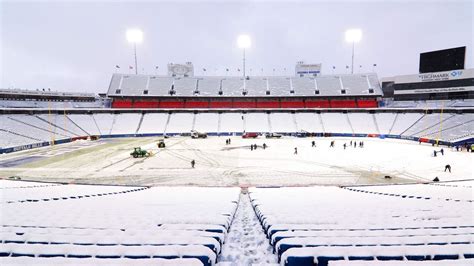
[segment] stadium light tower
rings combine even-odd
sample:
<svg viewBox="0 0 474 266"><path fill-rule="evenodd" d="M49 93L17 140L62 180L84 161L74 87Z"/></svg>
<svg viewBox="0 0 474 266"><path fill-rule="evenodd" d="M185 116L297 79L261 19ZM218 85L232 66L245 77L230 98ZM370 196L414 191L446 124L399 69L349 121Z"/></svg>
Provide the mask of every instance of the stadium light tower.
<svg viewBox="0 0 474 266"><path fill-rule="evenodd" d="M352 59L351 70L351 74L353 74L354 66L354 51L355 43L359 42L361 39L362 35L362 31L359 29L350 29L345 32L345 37L347 42L352 42Z"/></svg>
<svg viewBox="0 0 474 266"><path fill-rule="evenodd" d="M245 54L245 50L251 46L251 41L249 36L247 35L239 35L237 41L238 47L242 49L243 49L243 75L244 79L246 75Z"/></svg>
<svg viewBox="0 0 474 266"><path fill-rule="evenodd" d="M134 47L135 68L135 74L138 74L137 55L136 48L137 44L140 44L143 40L143 32L139 29L128 29L126 33L126 37L129 43L133 43Z"/></svg>

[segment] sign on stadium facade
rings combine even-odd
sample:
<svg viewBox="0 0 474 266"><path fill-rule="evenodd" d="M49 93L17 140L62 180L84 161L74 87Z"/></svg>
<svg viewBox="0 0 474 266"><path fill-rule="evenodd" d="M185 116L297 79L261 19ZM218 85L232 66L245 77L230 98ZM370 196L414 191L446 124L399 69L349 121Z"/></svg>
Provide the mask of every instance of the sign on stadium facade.
<svg viewBox="0 0 474 266"><path fill-rule="evenodd" d="M426 73L413 75L403 75L394 77L394 95L412 94L435 93L442 93L461 92L474 91L474 69L464 69L462 70L456 70L441 72Z"/></svg>
<svg viewBox="0 0 474 266"><path fill-rule="evenodd" d="M474 69L466 69L462 70L456 70L441 72L424 73L422 74L408 75L394 76L394 82L398 84L403 83L409 83L426 82L435 81L452 80L461 79L474 78Z"/></svg>
<svg viewBox="0 0 474 266"><path fill-rule="evenodd" d="M194 75L194 68L192 62L187 62L184 64L177 64L169 63L168 66L168 75L174 77L193 77Z"/></svg>
<svg viewBox="0 0 474 266"><path fill-rule="evenodd" d="M299 61L295 67L295 75L298 77L312 77L319 76L321 73L321 64L306 64L302 61Z"/></svg>

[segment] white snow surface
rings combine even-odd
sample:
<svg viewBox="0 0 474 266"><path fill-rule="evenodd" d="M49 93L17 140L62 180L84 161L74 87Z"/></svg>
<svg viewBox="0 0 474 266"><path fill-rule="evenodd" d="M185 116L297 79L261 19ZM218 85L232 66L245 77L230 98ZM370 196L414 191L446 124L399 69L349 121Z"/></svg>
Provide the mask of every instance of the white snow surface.
<svg viewBox="0 0 474 266"><path fill-rule="evenodd" d="M284 137L280 139L266 139L262 137L255 139L243 139L239 137L231 137L231 145L225 145L225 137L209 137L205 139L192 139L188 137L173 137L165 140L167 147L163 149L156 148L157 138L108 139L95 142L77 142L0 155L0 163L39 157L44 158L34 163L19 164L9 167L0 167L0 177L19 176L25 180L37 180L53 182L74 182L94 184L161 185L262 186L293 186L325 184L330 185L343 185L430 181L436 177L443 181L472 179L473 154L444 148L446 154L433 157L433 151L441 148L411 141L369 138L304 138ZM152 152L154 156L143 158L131 158L130 151L139 146ZM343 144L349 145L351 141L365 144L363 148L350 146L344 149ZM452 172L443 172L446 164L451 164ZM253 151L249 150L251 144L257 144L259 148ZM190 162L194 159L196 163L195 168L191 168ZM335 148L329 148L331 140L335 141ZM316 148L311 147L312 140L316 142ZM294 154L294 147L298 147L298 155ZM266 150L262 149L263 142L268 146ZM387 175L391 176L390 181L383 178Z"/></svg>

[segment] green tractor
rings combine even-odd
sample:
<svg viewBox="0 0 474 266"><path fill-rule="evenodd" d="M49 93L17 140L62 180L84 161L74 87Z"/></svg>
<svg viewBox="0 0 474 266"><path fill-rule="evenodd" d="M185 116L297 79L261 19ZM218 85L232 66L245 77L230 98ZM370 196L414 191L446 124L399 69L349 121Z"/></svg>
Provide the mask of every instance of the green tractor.
<svg viewBox="0 0 474 266"><path fill-rule="evenodd" d="M129 154L134 158L145 157L149 157L150 155L150 153L143 149L140 148L142 147L135 147L133 152Z"/></svg>

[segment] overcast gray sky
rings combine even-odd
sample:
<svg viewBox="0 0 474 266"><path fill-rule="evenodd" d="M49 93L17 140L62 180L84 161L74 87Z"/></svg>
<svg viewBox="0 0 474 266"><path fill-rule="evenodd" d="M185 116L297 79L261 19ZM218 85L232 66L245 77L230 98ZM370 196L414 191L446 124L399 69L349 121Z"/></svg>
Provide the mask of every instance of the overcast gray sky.
<svg viewBox="0 0 474 266"><path fill-rule="evenodd" d="M232 1L141 1L36 1L30 2L0 0L0 46L0 87L6 88L13 87L33 89L44 87L59 90L93 92L105 92L109 85L111 74L116 71L115 65L120 65L122 72L128 72L128 66L133 64L133 48L125 39L126 28L137 27L144 31L144 42L138 46L139 70L145 73L156 73L155 66L159 66L158 74L165 74L167 63L194 62L196 76L202 74L202 68L208 69L207 75L225 75L225 68L230 68L232 73L237 75L237 68L241 67L241 53L236 44L238 34L246 33L252 37L252 46L247 52L247 69L252 68L252 74L273 75L273 67L276 74L293 74L295 62L302 60L308 63L323 63L323 74L332 74L332 65L336 66L336 73L345 73L351 59L351 44L344 42L344 30L351 28L360 28L363 32L362 41L356 45L355 66L363 65L362 71L372 71L372 64L377 63L375 70L380 77L418 73L419 52L467 45L466 68L473 68L473 1Z"/></svg>

